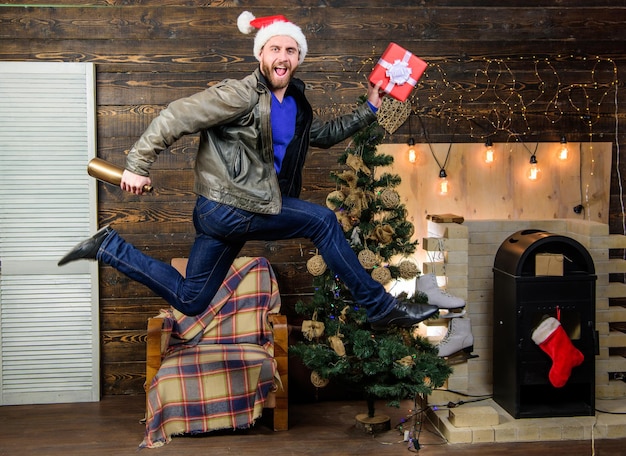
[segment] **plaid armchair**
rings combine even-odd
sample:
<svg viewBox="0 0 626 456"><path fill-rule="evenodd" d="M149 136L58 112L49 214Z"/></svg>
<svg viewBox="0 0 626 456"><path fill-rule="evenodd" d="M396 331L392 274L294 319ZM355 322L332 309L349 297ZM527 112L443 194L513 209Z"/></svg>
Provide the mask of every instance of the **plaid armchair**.
<svg viewBox="0 0 626 456"><path fill-rule="evenodd" d="M288 426L288 338L286 318L280 314L280 297L275 276L268 261L264 258L239 257L232 265L220 289L204 313L190 318L170 307L148 321L146 384L146 435L140 447L157 447L169 442L174 435L203 433L216 430L248 428L261 416L264 408L273 408L274 430L286 430ZM184 275L187 259L172 259L172 265Z"/></svg>

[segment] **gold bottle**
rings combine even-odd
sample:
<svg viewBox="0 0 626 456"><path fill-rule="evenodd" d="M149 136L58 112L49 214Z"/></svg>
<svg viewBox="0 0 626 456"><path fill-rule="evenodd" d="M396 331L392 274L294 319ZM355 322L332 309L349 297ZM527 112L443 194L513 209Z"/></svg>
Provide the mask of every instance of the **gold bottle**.
<svg viewBox="0 0 626 456"><path fill-rule="evenodd" d="M120 186L124 169L118 166L99 158L95 158L89 161L87 169L89 175L103 182L111 184L116 186ZM149 185L145 185L143 188L143 192L152 192L153 187Z"/></svg>

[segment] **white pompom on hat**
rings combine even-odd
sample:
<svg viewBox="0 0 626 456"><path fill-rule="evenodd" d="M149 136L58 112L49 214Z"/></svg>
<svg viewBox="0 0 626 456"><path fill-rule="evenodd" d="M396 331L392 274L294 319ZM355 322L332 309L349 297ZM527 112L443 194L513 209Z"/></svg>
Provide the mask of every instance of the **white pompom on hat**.
<svg viewBox="0 0 626 456"><path fill-rule="evenodd" d="M240 31L245 34L249 34L258 29L254 42L253 52L255 57L260 61L260 54L261 50L267 41L274 36L288 36L292 38L297 42L299 50L299 65L303 62L308 50L307 41L300 27L289 21L282 15L269 16L260 18L256 18L251 12L245 11L238 16L237 24Z"/></svg>

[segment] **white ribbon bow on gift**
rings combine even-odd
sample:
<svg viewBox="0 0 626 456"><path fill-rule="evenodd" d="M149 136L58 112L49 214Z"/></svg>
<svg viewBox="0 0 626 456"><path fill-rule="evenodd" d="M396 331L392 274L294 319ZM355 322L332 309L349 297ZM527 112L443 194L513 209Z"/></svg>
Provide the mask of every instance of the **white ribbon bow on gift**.
<svg viewBox="0 0 626 456"><path fill-rule="evenodd" d="M411 86L416 86L417 80L411 78L412 69L409 67L408 62L412 56L411 52L406 51L402 60L397 59L392 63L387 62L381 58L378 63L384 68L386 69L386 76L390 78L390 81L384 89L385 93L390 93L396 85L402 85L408 82Z"/></svg>

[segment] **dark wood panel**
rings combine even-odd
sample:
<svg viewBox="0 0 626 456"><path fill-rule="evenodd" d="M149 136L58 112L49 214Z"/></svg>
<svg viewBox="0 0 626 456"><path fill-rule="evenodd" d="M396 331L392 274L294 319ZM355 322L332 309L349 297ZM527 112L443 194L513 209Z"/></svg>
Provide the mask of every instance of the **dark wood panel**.
<svg viewBox="0 0 626 456"><path fill-rule="evenodd" d="M407 36L424 40L498 41L511 39L512 34L519 40L531 39L562 40L575 38L581 42L596 39L595 29L602 29L607 38L617 41L624 38L623 20L626 16L626 8L614 7L609 10L590 7L569 7L566 15L561 8L509 7L502 5L498 8L474 6L419 9L405 5L392 8L372 9L368 7L338 8L316 8L286 7L280 11L304 30L309 40L317 39L332 40L355 40L364 32L373 40L387 40L390 35ZM166 7L155 8L151 6L112 6L96 9L82 6L65 8L64 14L60 17L55 9L44 7L34 7L25 9L7 8L0 23L0 39L20 36L27 39L44 37L57 40L90 38L104 40L114 40L121 36L136 40L157 40L190 41L210 39L212 47L242 37L235 23L241 10L232 8L220 9L170 5ZM260 16L275 14L275 9L255 8L255 15ZM91 15L91 21L82 20Z"/></svg>
<svg viewBox="0 0 626 456"><path fill-rule="evenodd" d="M103 383L102 386L102 393L105 395L126 395L137 394L143 391L143 387L145 380L145 361L130 361L118 363L107 363L103 365L102 374ZM145 352L145 348L142 350Z"/></svg>
<svg viewBox="0 0 626 456"><path fill-rule="evenodd" d="M182 72L227 72L235 78L239 71L242 76L253 70L257 64L252 54L252 42L227 41L211 48L203 41L161 40L157 39L141 40L78 40L60 40L7 38L2 40L0 60L37 61L71 61L94 62L106 72L157 71ZM615 48L618 44L602 35L583 43L574 39L547 41L510 37L496 42L454 39L444 40L402 39L399 43L432 64L444 59L458 59L462 61L469 58L514 59L520 56L543 58L548 57L556 59L560 56L589 56L604 55L623 61L623 52L607 53L606 49ZM346 78L353 72L359 74L359 81L368 73L390 41L389 37L381 38L377 41L361 39L342 41L342 47L337 47L336 40L311 40L307 57L300 71L346 72ZM626 37L621 35L620 42Z"/></svg>
<svg viewBox="0 0 626 456"><path fill-rule="evenodd" d="M116 331L137 331L145 336L145 330L147 323L147 319L157 315L160 310L168 307L167 303L161 298L153 294L150 296L141 298L134 296L130 300L129 295L125 295L118 298L108 298L102 301L100 317L102 327L107 327L107 332Z"/></svg>
<svg viewBox="0 0 626 456"><path fill-rule="evenodd" d="M131 362L135 361L140 362L145 361L145 349L142 354L141 348L145 347L145 343L146 335L145 331L130 331L107 331L102 333L102 343L101 358L104 363L127 362Z"/></svg>

